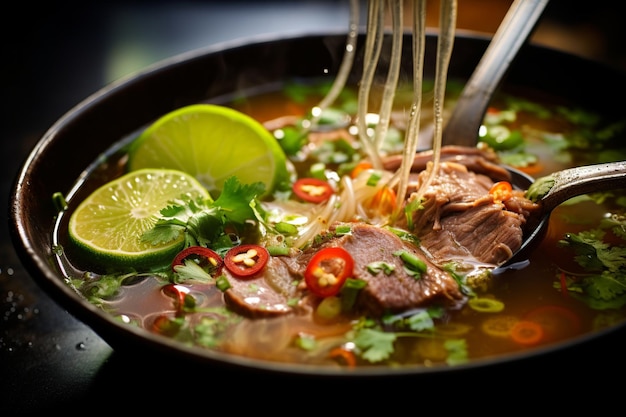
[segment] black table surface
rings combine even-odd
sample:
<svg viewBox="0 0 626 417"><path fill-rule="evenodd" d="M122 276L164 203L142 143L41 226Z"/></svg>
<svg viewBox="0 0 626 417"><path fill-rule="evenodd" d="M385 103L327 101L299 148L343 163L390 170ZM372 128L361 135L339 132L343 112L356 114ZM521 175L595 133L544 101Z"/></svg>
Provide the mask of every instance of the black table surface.
<svg viewBox="0 0 626 417"><path fill-rule="evenodd" d="M0 417L32 411L68 411L84 414L92 410L123 410L122 404L130 401L144 409L176 406L181 413L188 407L209 408L234 389L244 401L236 405L243 410L251 394L271 388L279 395L296 395L310 402L312 396L343 398L352 407L369 402L368 391L381 399L399 396L400 388L418 393L447 391L456 395L478 389L482 396L505 392L512 403L532 401L540 394L564 406L570 402L597 403L614 403L617 399L581 398L578 392L601 387L606 394L616 383L611 376L621 377L626 369L626 334L620 332L530 361L523 361L464 374L431 375L427 378L404 378L396 384L377 380L350 381L322 380L200 368L188 363L175 363L145 352L116 352L87 326L70 315L43 292L21 265L9 236L6 220L0 226ZM1 139L0 192L7 203L17 171L38 139L55 120L77 103L119 75L183 51L234 38L262 33L326 28L345 29L348 14L347 1L245 3L245 11L240 3L188 2L184 6L163 1L151 3L133 2L96 7L66 9L48 4L35 12L24 10L18 17L20 31L5 34L4 39L10 39L8 64L4 64L3 111L5 133ZM318 384L314 395L303 386L305 382ZM280 402L281 412L288 412L287 399Z"/></svg>

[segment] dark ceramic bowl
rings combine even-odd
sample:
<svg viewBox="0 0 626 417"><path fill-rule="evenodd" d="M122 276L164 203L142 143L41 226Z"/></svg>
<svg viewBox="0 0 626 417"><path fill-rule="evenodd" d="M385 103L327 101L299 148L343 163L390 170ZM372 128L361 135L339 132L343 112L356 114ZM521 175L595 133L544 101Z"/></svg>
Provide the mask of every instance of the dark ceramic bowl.
<svg viewBox="0 0 626 417"><path fill-rule="evenodd" d="M326 33L287 38L257 39L217 46L181 55L157 64L134 76L103 88L74 107L49 129L31 152L17 176L10 203L10 218L12 237L23 264L40 285L62 306L90 327L115 349L121 351L150 351L164 356L190 360L195 363L266 372L305 375L391 376L480 369L523 361L536 361L540 358L580 346L591 346L616 333L626 336L624 329L620 327L545 349L470 363L453 369L407 368L359 369L353 372L264 362L185 346L179 343L121 323L82 298L64 282L64 277L52 262L51 239L56 212L51 197L57 191L65 193L72 188L83 171L115 142L171 110L190 104L210 100L237 92L249 93L264 88L275 88L289 78L319 77L329 68L331 77L338 68L345 41L345 33ZM626 94L624 75L593 62L553 50L535 46L526 46L521 52L505 79L503 88L539 91L589 106L602 113L616 113L611 96L621 100ZM486 38L465 34L457 36L449 72L450 77L468 79L489 42ZM433 76L436 38L430 34L427 39L426 76ZM352 82L356 82L361 64L357 58ZM410 55L410 38L405 41L405 57ZM410 59L404 59L405 74L410 72ZM361 37L359 47L364 43Z"/></svg>

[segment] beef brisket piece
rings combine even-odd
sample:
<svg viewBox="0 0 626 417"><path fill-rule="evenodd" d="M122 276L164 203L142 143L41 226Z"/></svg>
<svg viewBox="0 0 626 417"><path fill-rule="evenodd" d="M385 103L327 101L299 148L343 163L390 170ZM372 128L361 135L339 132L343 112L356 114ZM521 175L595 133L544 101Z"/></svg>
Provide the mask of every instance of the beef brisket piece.
<svg viewBox="0 0 626 417"><path fill-rule="evenodd" d="M429 305L436 301L449 306L458 304L464 297L453 277L430 262L419 249L412 244L404 241L387 229L362 223L351 223L351 234L334 235L335 224L314 245L296 255L272 257L262 274L246 279L227 275L231 287L224 294L226 303L232 308L240 313L253 318L277 316L296 312L310 302L304 285L293 285L303 281L304 273L312 256L322 248L339 246L347 250L354 259L353 278L365 280L367 284L358 294L355 309L377 316L387 312L395 313ZM422 259L427 265L427 271L420 277L411 276L405 269L403 261L394 253L401 250L408 251ZM393 270L389 275L382 271L373 273L367 266L376 262L382 262L392 266ZM289 305L289 299L301 299L299 307Z"/></svg>
<svg viewBox="0 0 626 417"><path fill-rule="evenodd" d="M357 300L356 308L378 316L387 312L395 313L425 306L437 301L450 306L460 302L464 297L453 277L430 262L423 253L412 244L404 241L387 229L362 223L351 223L351 233L337 236L332 233L336 225L332 226L328 234L329 238L306 250L289 264L295 275L302 275L310 258L322 248L340 246L350 253L354 260L353 277L366 281L367 285L361 290ZM422 259L427 265L427 271L420 277L414 277L405 271L403 261L394 253L401 250L408 251ZM383 262L393 267L393 272L387 275L384 271L372 272L367 266L376 262Z"/></svg>
<svg viewBox="0 0 626 417"><path fill-rule="evenodd" d="M224 300L229 307L243 315L253 318L270 317L292 313L293 309L289 304L291 299L299 298L298 288L293 283L293 278L282 257L270 257L266 266L261 273L251 277L242 278L231 275L224 267L224 272L232 287L224 292Z"/></svg>

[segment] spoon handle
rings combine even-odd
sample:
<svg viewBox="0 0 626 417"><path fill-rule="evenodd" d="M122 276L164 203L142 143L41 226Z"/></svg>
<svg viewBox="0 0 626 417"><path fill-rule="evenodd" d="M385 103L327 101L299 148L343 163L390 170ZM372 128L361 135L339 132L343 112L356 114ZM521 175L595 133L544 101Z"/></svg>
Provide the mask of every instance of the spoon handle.
<svg viewBox="0 0 626 417"><path fill-rule="evenodd" d="M517 53L534 28L546 5L549 0L515 0L509 9L477 66L464 88L456 104L443 132L442 141L443 145L475 146L477 142L478 132L488 105L491 100L493 94Z"/></svg>
<svg viewBox="0 0 626 417"><path fill-rule="evenodd" d="M536 180L529 188L527 194L529 199L541 202L543 212L549 212L557 206L570 198L580 195L600 191L605 191L613 189L626 188L626 161L605 163L583 166L562 170Z"/></svg>

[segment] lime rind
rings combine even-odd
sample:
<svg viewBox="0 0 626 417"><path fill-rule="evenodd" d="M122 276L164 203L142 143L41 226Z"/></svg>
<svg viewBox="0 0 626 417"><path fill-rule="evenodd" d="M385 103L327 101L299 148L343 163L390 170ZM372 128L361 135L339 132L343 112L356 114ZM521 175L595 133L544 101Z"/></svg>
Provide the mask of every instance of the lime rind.
<svg viewBox="0 0 626 417"><path fill-rule="evenodd" d="M184 247L184 243L181 239L165 247L159 247L153 250L133 254L126 252L118 252L102 250L79 241L73 241L80 254L80 259L85 265L89 265L89 269L95 272L107 273L109 271L131 270L139 272L153 270L157 270L167 266Z"/></svg>
<svg viewBox="0 0 626 417"><path fill-rule="evenodd" d="M129 150L129 169L133 170L150 167L176 169L191 174L206 187L212 195L219 194L226 179L234 175L244 184L260 181L265 184L266 191L264 195L272 193L279 183L285 181L288 177L285 154L273 135L259 122L251 117L232 108L211 104L194 104L173 111L163 116L150 125L135 141Z"/></svg>

